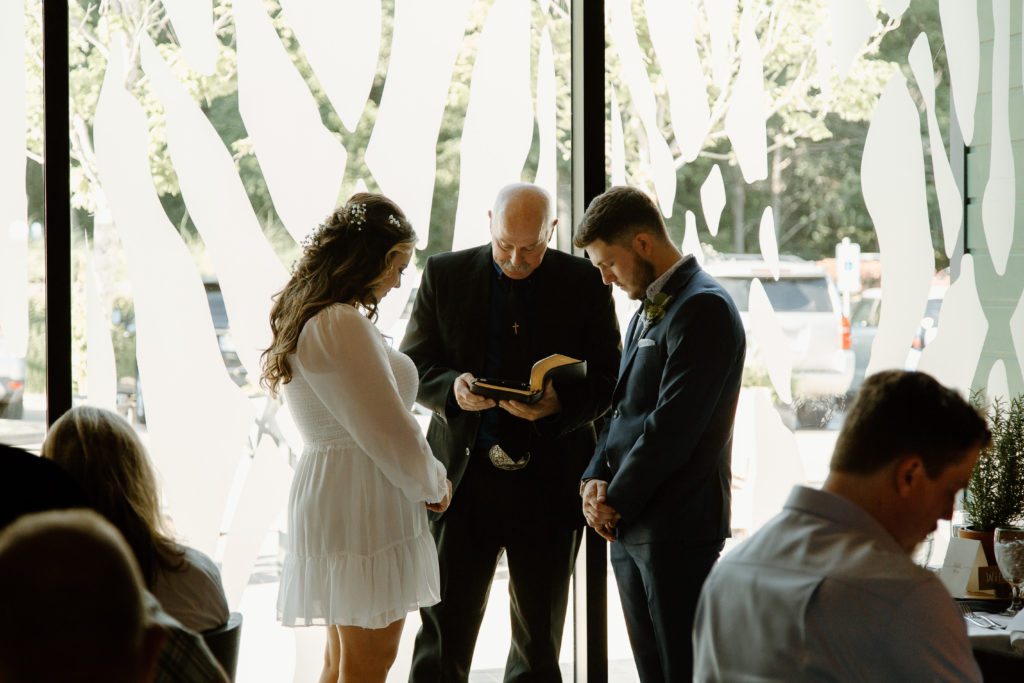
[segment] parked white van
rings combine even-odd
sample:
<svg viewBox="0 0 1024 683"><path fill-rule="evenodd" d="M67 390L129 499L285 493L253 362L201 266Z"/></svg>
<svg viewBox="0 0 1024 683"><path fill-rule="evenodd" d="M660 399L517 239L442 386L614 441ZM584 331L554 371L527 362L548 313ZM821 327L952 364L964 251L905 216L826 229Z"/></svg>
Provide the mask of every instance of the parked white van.
<svg viewBox="0 0 1024 683"><path fill-rule="evenodd" d="M786 335L792 355L792 392L797 426L823 426L846 394L854 375L855 359L851 345L849 321L843 316L839 295L831 276L818 264L792 256L780 256L779 279L774 279L771 267L760 256L719 254L706 260L704 268L724 286L736 303L748 334L748 362L757 362L758 339L752 338L748 318L748 304L751 282L757 277L763 286L781 327Z"/></svg>

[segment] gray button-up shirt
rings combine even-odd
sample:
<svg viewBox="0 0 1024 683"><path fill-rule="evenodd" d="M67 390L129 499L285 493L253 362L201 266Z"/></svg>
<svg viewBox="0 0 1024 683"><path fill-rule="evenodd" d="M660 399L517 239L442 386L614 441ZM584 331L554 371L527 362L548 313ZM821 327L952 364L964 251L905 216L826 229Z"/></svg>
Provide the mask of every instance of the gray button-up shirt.
<svg viewBox="0 0 1024 683"><path fill-rule="evenodd" d="M971 652L964 623L948 591L933 573L917 565L880 524L856 504L829 492L795 486L782 512L717 563L703 587L694 627L694 681L982 681Z"/></svg>

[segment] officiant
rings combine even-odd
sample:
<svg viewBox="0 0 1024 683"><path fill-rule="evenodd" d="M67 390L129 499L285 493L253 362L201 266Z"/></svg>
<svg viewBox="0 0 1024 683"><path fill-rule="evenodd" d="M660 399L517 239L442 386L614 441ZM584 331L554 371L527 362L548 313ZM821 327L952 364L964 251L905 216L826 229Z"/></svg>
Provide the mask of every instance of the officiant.
<svg viewBox="0 0 1024 683"><path fill-rule="evenodd" d="M432 412L427 439L436 457L443 462L456 492L451 508L430 520L440 559L442 602L421 610L422 625L415 642L410 682L466 681L494 573L503 551L508 561L512 639L504 680L560 681L558 658L568 599L568 588L585 523L578 504L579 479L597 444L594 423L608 408L620 358L620 336L610 290L586 259L547 248L557 223L548 193L533 184L517 183L501 188L489 213L491 243L428 258L401 348L416 364L420 380L417 401ZM533 363L555 353L588 362L584 380L547 381L541 398L533 403L492 399L472 393L472 381L481 377L528 381Z"/></svg>

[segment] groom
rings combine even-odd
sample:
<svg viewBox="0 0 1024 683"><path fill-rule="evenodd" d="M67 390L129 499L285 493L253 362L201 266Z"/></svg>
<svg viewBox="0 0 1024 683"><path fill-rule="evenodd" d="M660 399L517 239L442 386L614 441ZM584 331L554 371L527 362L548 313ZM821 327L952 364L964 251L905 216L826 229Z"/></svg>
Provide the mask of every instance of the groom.
<svg viewBox="0 0 1024 683"><path fill-rule="evenodd" d="M612 563L641 682L690 681L692 665L691 632L699 592L730 531L732 433L745 356L745 334L735 305L721 285L701 269L692 255L682 256L669 239L661 214L654 202L639 189L619 185L594 198L583 217L574 242L585 250L605 281L619 286L633 299L646 301L628 327L610 413L581 486L584 514L589 525L610 542Z"/></svg>

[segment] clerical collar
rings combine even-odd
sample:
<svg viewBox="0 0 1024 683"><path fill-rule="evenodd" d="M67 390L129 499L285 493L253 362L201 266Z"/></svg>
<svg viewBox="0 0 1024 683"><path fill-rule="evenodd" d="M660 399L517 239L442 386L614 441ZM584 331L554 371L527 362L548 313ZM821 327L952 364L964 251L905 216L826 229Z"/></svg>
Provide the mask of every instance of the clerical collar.
<svg viewBox="0 0 1024 683"><path fill-rule="evenodd" d="M660 276L649 285L646 291L646 295L648 299L653 300L656 295L661 292L664 287L675 272L690 259L694 258L692 254L687 254L682 256Z"/></svg>

